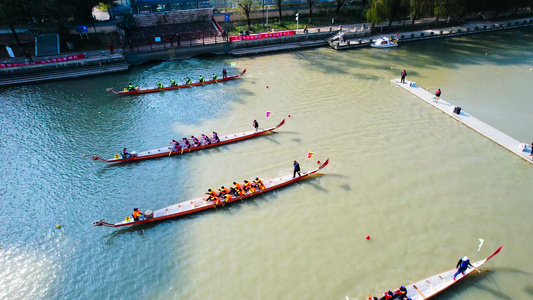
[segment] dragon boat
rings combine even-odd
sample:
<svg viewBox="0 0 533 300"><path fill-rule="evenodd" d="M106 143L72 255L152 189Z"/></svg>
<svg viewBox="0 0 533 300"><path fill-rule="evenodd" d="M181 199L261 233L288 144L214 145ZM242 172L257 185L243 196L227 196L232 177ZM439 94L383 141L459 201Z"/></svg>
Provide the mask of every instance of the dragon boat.
<svg viewBox="0 0 533 300"><path fill-rule="evenodd" d="M223 82L233 80L242 77L246 72L246 68L238 75L232 76L224 78L213 80L188 84L174 86L170 86L161 88L156 88L140 89L137 87L132 91L128 91L126 88L122 91L116 91L111 88L107 88L106 91L111 92L115 94L124 96L127 95L135 95L140 94L160 92L170 90L174 90L178 89L191 87Z"/></svg>
<svg viewBox="0 0 533 300"><path fill-rule="evenodd" d="M176 150L173 144L157 148L139 152L133 151L129 152L129 157L117 154L115 154L114 158L108 159L104 159L98 156L91 156L90 159L96 161L101 161L109 163L127 162L160 157L184 154L194 151L206 149L242 140L247 139L266 134L267 133L272 132L280 127L286 122L284 118L279 124L274 127L264 129L260 129L256 132L255 130L218 136L218 140L212 137L208 137L208 139L198 138L198 144L195 145L195 141L188 139L190 146L186 145L185 141L182 140L178 141L181 150Z"/></svg>
<svg viewBox="0 0 533 300"><path fill-rule="evenodd" d="M413 284L404 286L406 289L406 295L402 296L397 291L388 298L386 296L378 297L369 297L368 300L379 299L377 300L392 299L403 299L420 300L433 298L445 290L473 272L475 270L479 272L479 268L483 265L490 259L500 252L503 246L502 245L493 253L486 258L477 262L471 263L473 267L469 266L465 272L459 274L454 280L454 275L457 271L457 269L453 269L427 278L419 281Z"/></svg>
<svg viewBox="0 0 533 300"><path fill-rule="evenodd" d="M292 174L268 179L261 179L263 187L258 187L252 192L251 188L243 194L235 196L228 200L219 202L211 200L212 198L205 196L177 203L154 211L150 210L145 211L137 221L129 215L122 221L115 223L108 223L103 219L93 222L93 226L122 227L160 221L166 219L179 217L215 208L220 205L224 205L230 203L243 200L260 194L269 192L280 187L294 183L314 175L320 170L324 168L329 162L329 158L317 168L307 172L302 172L300 176L293 178Z"/></svg>

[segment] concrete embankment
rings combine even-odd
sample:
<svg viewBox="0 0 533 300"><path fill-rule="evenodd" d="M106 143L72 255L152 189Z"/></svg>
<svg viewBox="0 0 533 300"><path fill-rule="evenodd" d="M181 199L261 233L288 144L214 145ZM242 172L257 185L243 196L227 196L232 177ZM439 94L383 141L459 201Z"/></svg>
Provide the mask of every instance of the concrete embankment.
<svg viewBox="0 0 533 300"><path fill-rule="evenodd" d="M123 55L121 54L113 54L68 61L24 66L0 68L0 87L19 85L54 80L73 78L119 72L127 71L129 67Z"/></svg>
<svg viewBox="0 0 533 300"><path fill-rule="evenodd" d="M434 39L438 38L453 37L465 35L483 33L495 31L505 30L529 27L533 26L533 19L528 18L526 19L514 20L510 22L504 22L470 23L466 25L438 29L404 32L398 36L398 42L399 44L407 42L420 41ZM345 42L333 41L329 42L331 47L337 50L341 50L371 46L374 40L379 39L386 34L380 34L361 39L349 39Z"/></svg>

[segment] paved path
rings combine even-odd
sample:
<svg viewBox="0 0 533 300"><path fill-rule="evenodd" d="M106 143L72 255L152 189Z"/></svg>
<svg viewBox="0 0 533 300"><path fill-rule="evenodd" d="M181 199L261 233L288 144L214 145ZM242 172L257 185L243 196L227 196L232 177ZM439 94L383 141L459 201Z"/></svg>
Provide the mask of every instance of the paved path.
<svg viewBox="0 0 533 300"><path fill-rule="evenodd" d="M485 123L462 110L457 114L452 111L456 107L441 98L436 104L434 101L434 95L430 92L418 86L410 81L406 81L406 83L400 83L400 79L392 79L391 82L404 89L410 92L425 102L436 108L493 141L527 161L533 164L533 159L530 155L531 150L530 146L521 149L521 143L517 140L498 130Z"/></svg>

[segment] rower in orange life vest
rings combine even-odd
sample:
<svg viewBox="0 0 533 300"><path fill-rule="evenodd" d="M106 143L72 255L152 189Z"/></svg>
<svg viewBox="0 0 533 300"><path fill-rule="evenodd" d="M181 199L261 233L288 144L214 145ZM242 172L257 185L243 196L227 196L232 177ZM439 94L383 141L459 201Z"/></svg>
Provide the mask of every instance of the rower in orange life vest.
<svg viewBox="0 0 533 300"><path fill-rule="evenodd" d="M233 182L234 186L231 189L235 196L241 196L245 194L245 192L242 188L242 187L239 183Z"/></svg>
<svg viewBox="0 0 533 300"><path fill-rule="evenodd" d="M134 208L132 215L134 219L134 221L139 221L139 217L143 216L142 215L142 214L139 210L138 208Z"/></svg>
<svg viewBox="0 0 533 300"><path fill-rule="evenodd" d="M210 139L207 135L203 134L202 133L202 138L204 141L204 145L208 145L211 144L211 140Z"/></svg>
<svg viewBox="0 0 533 300"><path fill-rule="evenodd" d="M257 177L254 181L254 184L259 187L259 190L260 188L262 192L263 191L265 190L265 187L262 181L263 180L261 180L258 178Z"/></svg>
<svg viewBox="0 0 533 300"><path fill-rule="evenodd" d="M220 142L220 138L219 140L218 136L216 132L213 132L213 142L216 143Z"/></svg>
<svg viewBox="0 0 533 300"><path fill-rule="evenodd" d="M244 180L244 185L243 187L246 192L254 193L255 192L255 188L251 185L251 183L246 180Z"/></svg>
<svg viewBox="0 0 533 300"><path fill-rule="evenodd" d="M223 186L221 186L221 189L220 187L218 197L221 197L225 195L225 194L229 194L230 193L229 189L228 189Z"/></svg>

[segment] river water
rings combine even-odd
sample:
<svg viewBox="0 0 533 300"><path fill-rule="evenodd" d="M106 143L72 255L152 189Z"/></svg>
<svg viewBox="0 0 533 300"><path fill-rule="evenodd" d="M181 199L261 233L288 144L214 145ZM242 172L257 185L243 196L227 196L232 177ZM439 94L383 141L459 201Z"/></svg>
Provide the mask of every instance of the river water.
<svg viewBox="0 0 533 300"><path fill-rule="evenodd" d="M439 299L533 299L532 220L533 166L510 152L389 82L405 68L408 79L431 91L442 88L442 98L522 142L533 142L533 104L531 91L533 60L533 30L519 30L464 37L403 44L396 50L361 49L341 52L327 48L242 58L220 57L138 66L128 73L4 89L0 92L0 139L2 224L0 228L0 299L346 299L359 299L451 269L460 257L467 255L474 261L486 257L503 243L503 251L484 266L491 271L473 275L444 293ZM259 176L269 178L292 172L292 160L297 159L305 171L329 157L331 161L320 176L214 211L125 230L91 226L93 221L104 217L111 222L121 221L134 208L155 209L202 195L207 189ZM172 139L216 131L220 134L250 130L254 118L263 127L274 126L285 117L288 122L274 134L187 155L116 165L90 161L90 154L111 158L122 149L143 150L165 145ZM133 97L119 97L105 92L106 87L122 88L130 81L147 88L157 81L211 75L225 67L231 75L247 67L244 79L221 84ZM305 159L308 151L317 153L309 160ZM485 241L478 253L479 238Z"/></svg>

